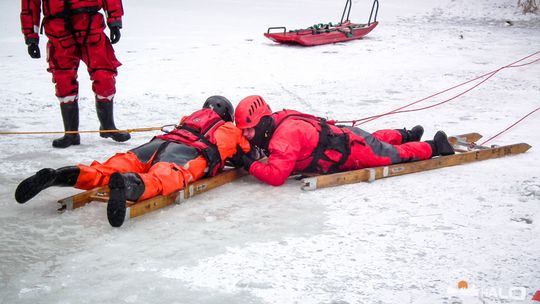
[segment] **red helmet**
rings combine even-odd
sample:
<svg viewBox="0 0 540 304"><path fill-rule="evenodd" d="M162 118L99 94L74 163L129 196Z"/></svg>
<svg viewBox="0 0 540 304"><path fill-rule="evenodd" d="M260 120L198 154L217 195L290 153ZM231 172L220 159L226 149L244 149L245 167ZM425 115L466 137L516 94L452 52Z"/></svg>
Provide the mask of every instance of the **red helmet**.
<svg viewBox="0 0 540 304"><path fill-rule="evenodd" d="M262 117L271 115L272 113L271 109L261 96L256 95L252 95L245 98L241 100L236 108L235 115L236 126L241 129L252 128L258 124Z"/></svg>

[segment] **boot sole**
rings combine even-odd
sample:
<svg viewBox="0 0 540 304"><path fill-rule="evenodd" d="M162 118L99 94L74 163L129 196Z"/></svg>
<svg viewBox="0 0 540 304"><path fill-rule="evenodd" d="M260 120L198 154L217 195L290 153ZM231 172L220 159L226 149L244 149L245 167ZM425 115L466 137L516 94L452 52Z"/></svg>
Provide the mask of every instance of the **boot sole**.
<svg viewBox="0 0 540 304"><path fill-rule="evenodd" d="M445 132L441 131L439 131L435 134L434 141L438 151L441 156L453 155L456 153L455 152L452 146L448 141L448 138Z"/></svg>
<svg viewBox="0 0 540 304"><path fill-rule="evenodd" d="M417 133L417 137L411 138L411 141L415 142L420 141L424 133L424 128L421 126L419 125L414 127L410 130L412 134L413 133Z"/></svg>
<svg viewBox="0 0 540 304"><path fill-rule="evenodd" d="M123 142L127 141L132 138L131 137L129 134L128 132L127 135L128 136L121 135L117 135L117 133L112 133L100 133L100 137L105 138L112 138L114 141L119 142ZM122 133L124 132L119 132Z"/></svg>
<svg viewBox="0 0 540 304"><path fill-rule="evenodd" d="M21 204L25 203L34 197L43 190L49 187L51 183L55 178L55 173L53 169L43 169L39 171L34 175L28 178L21 182L18 186L15 192L15 198L18 203Z"/></svg>
<svg viewBox="0 0 540 304"><path fill-rule="evenodd" d="M109 186L110 191L109 194L109 199L107 207L107 217L109 222L111 226L116 227L121 227L125 219L126 213L126 205L125 184L124 180L120 173L115 173L110 177Z"/></svg>
<svg viewBox="0 0 540 304"><path fill-rule="evenodd" d="M78 136L74 139L67 139L61 138L53 140L52 145L53 147L58 148L66 148L73 145L80 145L80 136L76 135Z"/></svg>

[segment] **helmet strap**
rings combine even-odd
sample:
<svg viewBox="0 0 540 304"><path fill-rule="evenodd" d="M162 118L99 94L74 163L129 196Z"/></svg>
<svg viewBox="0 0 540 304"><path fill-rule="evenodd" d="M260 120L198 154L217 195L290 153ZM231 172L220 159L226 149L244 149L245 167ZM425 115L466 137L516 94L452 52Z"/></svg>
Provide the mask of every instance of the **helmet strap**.
<svg viewBox="0 0 540 304"><path fill-rule="evenodd" d="M260 121L255 127L255 134L251 141L250 140L251 144L256 146L264 150L267 150L271 138L275 130L276 125L274 119L270 116L263 116Z"/></svg>

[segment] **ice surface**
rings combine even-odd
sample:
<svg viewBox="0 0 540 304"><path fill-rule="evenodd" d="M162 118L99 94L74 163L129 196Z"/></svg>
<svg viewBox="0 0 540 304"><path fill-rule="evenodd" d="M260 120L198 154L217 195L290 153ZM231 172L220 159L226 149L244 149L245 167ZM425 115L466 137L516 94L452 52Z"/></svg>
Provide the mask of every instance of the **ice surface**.
<svg viewBox="0 0 540 304"><path fill-rule="evenodd" d="M166 208L130 221L117 230L108 225L103 204L92 204L76 211L57 214L55 200L77 192L66 188L48 189L23 206L12 198L16 184L39 169L102 160L119 151L124 151L147 141L154 133L136 133L128 143L117 143L92 135L82 135L82 145L64 150L50 148L53 135L0 136L0 303L483 303L512 303L488 293L483 297L449 293L461 279L483 290L524 287L529 297L540 288L540 177L539 172L540 113L535 114L493 142L500 144L527 142L534 147L524 155L378 181L302 193L299 182L291 179L283 187L273 188L248 177L189 200L186 204ZM119 73L116 112L117 126L128 128L159 126L177 122L181 115L197 109L208 95L223 94L236 103L246 95L262 94L275 110L290 108L332 118L350 120L383 113L498 68L540 50L540 16L520 14L514 0L479 0L381 1L378 27L362 40L310 48L282 46L265 39L262 34L269 26L305 27L316 23L339 21L343 4L329 1L202 1L124 0L125 16L121 42L114 47L122 65ZM540 63L504 70L468 94L433 110L389 116L361 126L368 130L424 125L427 139L441 128L451 134L477 131L489 138L540 105ZM0 1L0 131L62 130L59 110L45 60L30 60L19 28L19 2ZM88 76L83 65L79 74L80 84L81 130L98 128ZM353 1L352 21L367 22L371 1ZM418 105L426 107L461 92L454 91ZM44 55L46 38L39 43Z"/></svg>

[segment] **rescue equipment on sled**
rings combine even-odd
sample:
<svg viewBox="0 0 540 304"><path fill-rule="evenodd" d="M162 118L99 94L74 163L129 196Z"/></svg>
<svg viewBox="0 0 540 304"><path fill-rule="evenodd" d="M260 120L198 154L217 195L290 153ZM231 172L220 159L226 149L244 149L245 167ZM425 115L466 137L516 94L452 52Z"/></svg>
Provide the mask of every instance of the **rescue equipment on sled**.
<svg viewBox="0 0 540 304"><path fill-rule="evenodd" d="M340 22L336 24L329 23L327 24L317 24L304 29L287 31L286 27L269 27L264 36L278 43L289 44L298 44L304 46L312 46L347 41L361 38L369 33L378 25L377 16L379 5L378 0L374 0L369 19L367 24L362 24L352 23L349 19L352 4L352 0L347 0ZM283 32L270 32L274 30L283 30ZM344 16L347 11L347 17Z"/></svg>

